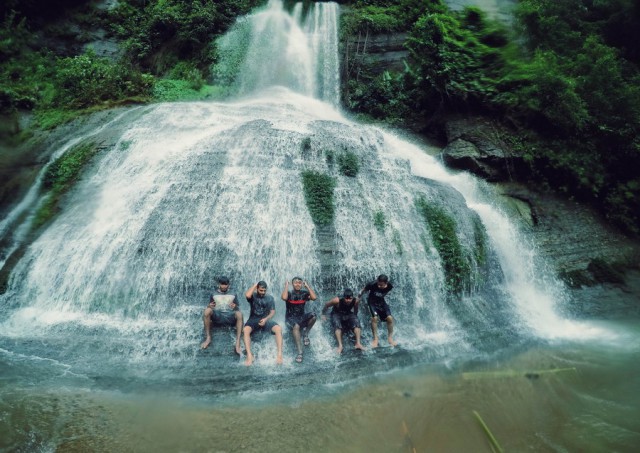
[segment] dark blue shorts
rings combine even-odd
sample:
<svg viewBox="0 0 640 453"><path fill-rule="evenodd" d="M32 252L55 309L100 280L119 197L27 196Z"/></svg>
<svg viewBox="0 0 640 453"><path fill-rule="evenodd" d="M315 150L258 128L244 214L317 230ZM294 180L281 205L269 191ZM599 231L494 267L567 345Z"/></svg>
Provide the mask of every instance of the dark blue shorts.
<svg viewBox="0 0 640 453"><path fill-rule="evenodd" d="M334 330L339 330L348 331L352 330L356 328L361 328L361 326L358 317L352 313L347 315L343 315L335 313L331 315L331 320Z"/></svg>
<svg viewBox="0 0 640 453"><path fill-rule="evenodd" d="M271 320L267 321L264 326L260 326L259 323L262 318L249 318L245 324L245 327L251 327L253 333L261 329L264 332L269 332L272 334L276 334L272 330L274 326L277 326L278 324Z"/></svg>
<svg viewBox="0 0 640 453"><path fill-rule="evenodd" d="M368 303L369 310L372 318L377 317L384 321L388 318L391 314L390 308L386 302L382 304L376 304Z"/></svg>
<svg viewBox="0 0 640 453"><path fill-rule="evenodd" d="M211 316L212 321L214 326L227 326L231 327L236 325L236 318L235 311L229 312L218 312L214 310Z"/></svg>
<svg viewBox="0 0 640 453"><path fill-rule="evenodd" d="M296 324L302 329L307 327L311 320L315 318L315 313L309 312L299 316L292 316L285 319L286 324L288 328L293 329Z"/></svg>

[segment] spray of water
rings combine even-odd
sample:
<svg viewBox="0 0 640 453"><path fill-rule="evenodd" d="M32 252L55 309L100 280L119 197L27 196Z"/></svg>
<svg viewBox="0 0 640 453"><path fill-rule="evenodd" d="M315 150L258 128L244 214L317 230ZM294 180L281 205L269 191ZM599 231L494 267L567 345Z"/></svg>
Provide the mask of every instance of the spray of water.
<svg viewBox="0 0 640 453"><path fill-rule="evenodd" d="M9 338L60 335L61 341L99 335L110 340L91 352L107 362L117 354L141 361L163 357L191 358L201 330L200 312L217 275L228 274L241 301L244 290L259 280L266 280L277 300L286 279L298 274L309 280L325 302L345 286L358 290L379 273L390 274L396 286L391 300L398 327L397 337L407 348L439 350L441 354L465 353L484 341L486 350L496 346L482 332L508 331L511 336L530 333L549 338L573 332L584 336L585 329L558 316L553 308L563 289L545 270L525 236L502 213L488 190L468 175L451 174L419 148L390 133L356 124L344 118L338 109L336 4L316 4L304 19L299 5L290 15L279 2L272 0L266 8L244 19L219 44L229 57L218 68L241 68L237 82L244 97L226 103L183 103L157 106L127 128L113 150L105 155L76 187L65 210L30 248L16 267L2 305L7 312L0 334ZM417 196L441 205L455 217L460 242L466 251L474 248L473 227L478 215L486 229L495 264L486 269L488 284L453 304L448 296L442 262L427 226L414 207ZM306 207L301 172L314 171L333 177L335 217L330 227L316 228ZM360 161L360 171L355 177L342 174L336 161L349 151ZM318 357L329 361L331 337L314 331L314 343L325 347ZM275 319L283 323L283 306Z"/></svg>

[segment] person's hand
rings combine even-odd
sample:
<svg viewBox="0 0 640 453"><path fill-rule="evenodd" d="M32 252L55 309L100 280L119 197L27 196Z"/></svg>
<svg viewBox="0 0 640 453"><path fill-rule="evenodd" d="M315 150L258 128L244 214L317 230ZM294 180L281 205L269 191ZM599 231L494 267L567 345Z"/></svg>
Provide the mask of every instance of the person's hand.
<svg viewBox="0 0 640 453"><path fill-rule="evenodd" d="M258 324L261 326L264 326L266 322L266 318L264 318L260 320Z"/></svg>
<svg viewBox="0 0 640 453"><path fill-rule="evenodd" d="M232 301L229 305L229 307L231 310L235 310L236 307L238 305L236 304L233 302Z"/></svg>
<svg viewBox="0 0 640 453"><path fill-rule="evenodd" d="M209 303L209 304L212 308L216 306L216 304L215 300L211 300Z"/></svg>
<svg viewBox="0 0 640 453"><path fill-rule="evenodd" d="M308 289L309 287L308 283L305 281L303 281L303 285Z"/></svg>

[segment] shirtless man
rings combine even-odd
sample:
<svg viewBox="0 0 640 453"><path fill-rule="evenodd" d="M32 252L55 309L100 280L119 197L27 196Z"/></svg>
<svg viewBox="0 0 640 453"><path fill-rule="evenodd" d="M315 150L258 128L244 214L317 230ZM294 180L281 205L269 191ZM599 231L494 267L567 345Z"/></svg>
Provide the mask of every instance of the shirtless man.
<svg viewBox="0 0 640 453"><path fill-rule="evenodd" d="M211 330L211 326L222 327L236 327L236 333L235 352L240 355L242 351L240 347L240 338L242 330L243 321L243 317L242 313L239 309L237 296L229 291L230 283L227 277L222 276L218 278L218 286L210 298L209 306L204 310L203 317L204 326L206 337L205 341L201 345L202 350L208 348L212 341Z"/></svg>

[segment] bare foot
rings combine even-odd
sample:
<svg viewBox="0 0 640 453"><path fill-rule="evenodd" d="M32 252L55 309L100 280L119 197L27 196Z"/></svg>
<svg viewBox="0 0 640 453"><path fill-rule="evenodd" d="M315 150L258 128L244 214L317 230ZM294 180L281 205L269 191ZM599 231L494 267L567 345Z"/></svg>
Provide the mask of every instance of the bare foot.
<svg viewBox="0 0 640 453"><path fill-rule="evenodd" d="M378 347L378 339L374 339L371 343L371 348L373 349Z"/></svg>
<svg viewBox="0 0 640 453"><path fill-rule="evenodd" d="M393 337L389 337L388 340L389 344L393 347L394 347L397 345L397 341L396 343L392 338Z"/></svg>
<svg viewBox="0 0 640 453"><path fill-rule="evenodd" d="M201 345L201 349L207 349L211 342L211 338L207 338Z"/></svg>
<svg viewBox="0 0 640 453"><path fill-rule="evenodd" d="M252 355L249 351L247 354L247 357L244 363L247 366L251 366L253 362L254 359L253 354Z"/></svg>
<svg viewBox="0 0 640 453"><path fill-rule="evenodd" d="M354 348L362 351L366 350L366 348L362 345L360 343L356 343L354 347L356 347Z"/></svg>
<svg viewBox="0 0 640 453"><path fill-rule="evenodd" d="M236 354L241 355L242 355L242 351L239 343L235 345L235 350Z"/></svg>
<svg viewBox="0 0 640 453"><path fill-rule="evenodd" d="M340 346L336 348L336 352L339 356L342 352L343 348L344 347Z"/></svg>
<svg viewBox="0 0 640 453"><path fill-rule="evenodd" d="M283 363L283 359L282 355L278 355L276 360L276 364L281 364Z"/></svg>

